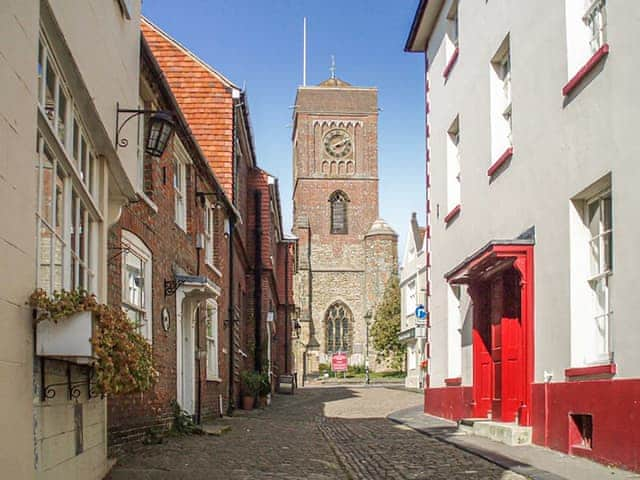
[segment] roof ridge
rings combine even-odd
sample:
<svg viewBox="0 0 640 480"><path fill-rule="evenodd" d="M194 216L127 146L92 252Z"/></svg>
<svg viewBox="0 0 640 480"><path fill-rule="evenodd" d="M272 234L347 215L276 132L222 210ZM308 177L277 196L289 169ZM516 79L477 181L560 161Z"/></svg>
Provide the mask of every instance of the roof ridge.
<svg viewBox="0 0 640 480"><path fill-rule="evenodd" d="M219 78L219 80L227 86L238 90L242 90L240 88L225 76L213 68L185 46L153 22L147 17L143 15L141 18L141 22L145 23L178 48L212 74Z"/></svg>

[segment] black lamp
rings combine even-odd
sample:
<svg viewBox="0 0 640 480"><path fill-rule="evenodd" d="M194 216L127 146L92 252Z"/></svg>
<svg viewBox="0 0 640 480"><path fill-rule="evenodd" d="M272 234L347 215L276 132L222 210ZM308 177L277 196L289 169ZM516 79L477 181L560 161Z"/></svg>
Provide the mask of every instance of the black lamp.
<svg viewBox="0 0 640 480"><path fill-rule="evenodd" d="M129 143L127 138L120 138L121 131L128 121L135 117L145 114L151 114L149 121L149 134L145 146L145 152L153 156L158 157L162 156L167 145L171 135L175 128L175 124L172 112L157 110L133 109L121 109L117 103L116 134L115 142L116 148L120 147L125 148ZM120 114L130 114L121 124L120 122Z"/></svg>
<svg viewBox="0 0 640 480"><path fill-rule="evenodd" d="M153 114L150 119L149 135L146 143L145 152L155 157L161 157L167 145L175 126L172 115L164 111L160 111Z"/></svg>

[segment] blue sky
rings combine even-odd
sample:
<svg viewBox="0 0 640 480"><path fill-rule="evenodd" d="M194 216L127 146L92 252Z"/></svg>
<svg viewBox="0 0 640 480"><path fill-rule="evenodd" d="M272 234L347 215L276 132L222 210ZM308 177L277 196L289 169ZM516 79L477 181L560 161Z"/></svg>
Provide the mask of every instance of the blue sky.
<svg viewBox="0 0 640 480"><path fill-rule="evenodd" d="M418 0L214 0L144 0L143 13L206 62L240 86L246 85L259 165L279 178L285 229L290 230L292 213L291 124L291 106L294 102L297 87L302 84L302 34L303 16L308 18L307 84L316 84L328 78L331 54L335 55L338 77L354 85L379 87L379 131L380 216L389 222L401 236L398 248L402 251L411 211L417 211L420 224L424 223L425 196L424 167L425 150L424 119L424 61L422 55L404 53L403 48Z"/></svg>

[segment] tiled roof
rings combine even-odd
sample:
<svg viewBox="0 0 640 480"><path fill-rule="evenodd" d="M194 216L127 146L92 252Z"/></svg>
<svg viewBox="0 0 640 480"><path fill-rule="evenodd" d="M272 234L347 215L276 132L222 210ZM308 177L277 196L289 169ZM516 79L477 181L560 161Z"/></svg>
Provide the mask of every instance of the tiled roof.
<svg viewBox="0 0 640 480"><path fill-rule="evenodd" d="M182 110L191 130L206 156L209 163L229 198L233 195L232 181L233 151L233 108L232 89L240 90L232 82L208 65L147 19L143 18L141 24L142 32L153 54L157 60Z"/></svg>

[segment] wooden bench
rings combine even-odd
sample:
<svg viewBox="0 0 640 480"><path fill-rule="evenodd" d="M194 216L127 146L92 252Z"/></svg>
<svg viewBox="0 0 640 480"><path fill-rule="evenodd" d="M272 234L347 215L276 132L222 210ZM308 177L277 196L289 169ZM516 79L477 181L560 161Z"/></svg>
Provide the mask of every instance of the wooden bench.
<svg viewBox="0 0 640 480"><path fill-rule="evenodd" d="M297 384L295 375L280 375L278 378L278 392L283 393L294 394ZM289 385L286 389L283 390L283 385Z"/></svg>

